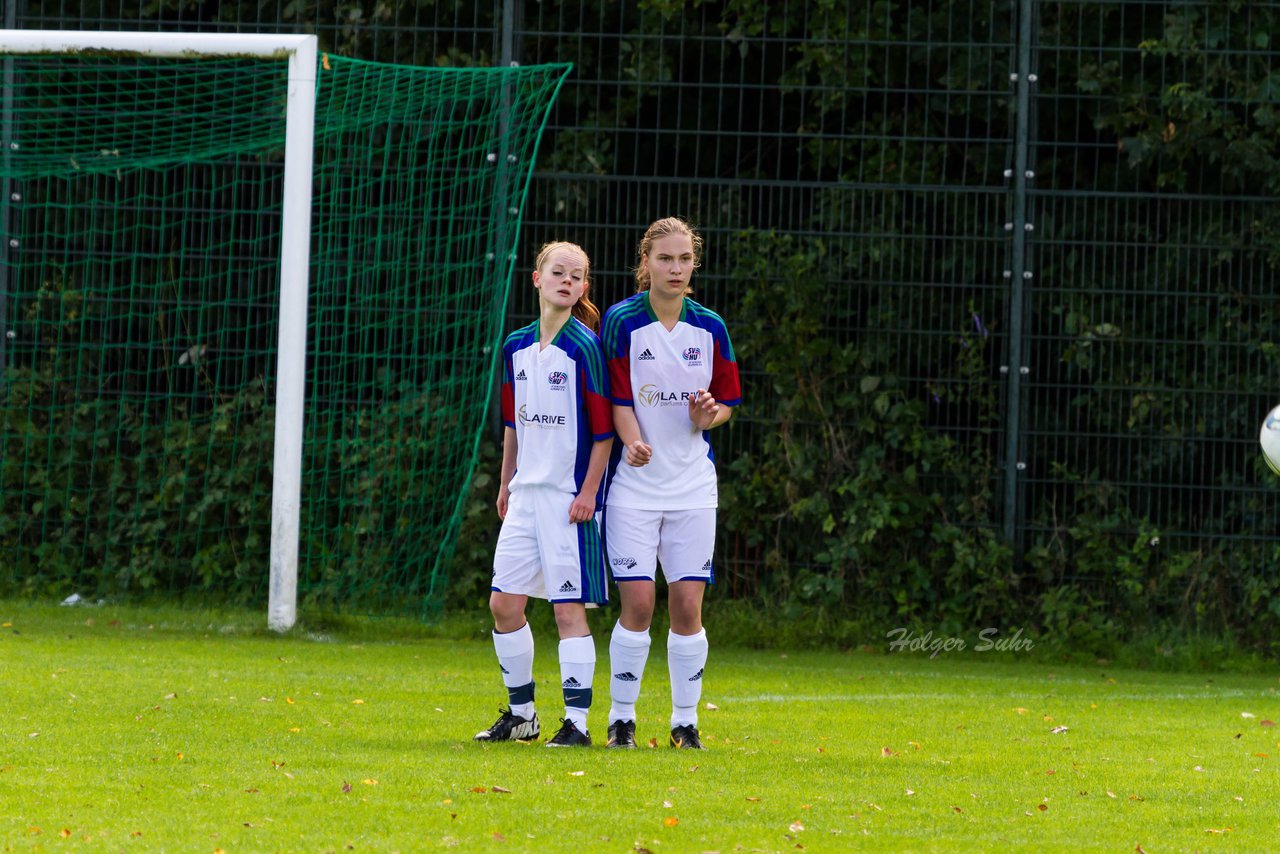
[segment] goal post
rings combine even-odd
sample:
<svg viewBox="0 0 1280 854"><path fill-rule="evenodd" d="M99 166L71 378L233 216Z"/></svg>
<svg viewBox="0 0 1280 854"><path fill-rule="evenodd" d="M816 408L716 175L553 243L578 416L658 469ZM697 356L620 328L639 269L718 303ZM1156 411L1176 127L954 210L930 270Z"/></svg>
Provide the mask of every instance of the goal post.
<svg viewBox="0 0 1280 854"><path fill-rule="evenodd" d="M108 52L197 60L201 56L243 56L286 61L288 65L285 122L284 191L281 221L280 266L279 358L277 379L270 549L268 624L275 631L289 630L296 621L297 566L301 477L310 238L312 167L318 37L314 35L228 34L8 30L0 31L0 54L66 54Z"/></svg>
<svg viewBox="0 0 1280 854"><path fill-rule="evenodd" d="M523 209L538 143L569 65L466 69L393 66L318 54L315 36L287 35L2 31L0 57L5 63L0 167L5 181L0 261L0 589L105 597L160 592L253 602L266 593L269 627L284 632L296 621L299 601L366 612L437 612L485 422Z"/></svg>

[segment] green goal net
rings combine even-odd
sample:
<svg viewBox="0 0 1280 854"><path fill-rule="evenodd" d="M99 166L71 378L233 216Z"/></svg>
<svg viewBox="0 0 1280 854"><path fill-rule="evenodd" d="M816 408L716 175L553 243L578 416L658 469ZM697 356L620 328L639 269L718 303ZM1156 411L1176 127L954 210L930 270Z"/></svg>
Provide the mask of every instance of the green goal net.
<svg viewBox="0 0 1280 854"><path fill-rule="evenodd" d="M234 56L172 59L90 51L1 57L0 135L0 588L43 595L109 596L155 592L258 602L265 597L271 532L273 455L287 72L284 63ZM429 70L322 56L317 79L297 596L305 604L412 613L437 608L488 408L525 192L544 123L568 66Z"/></svg>

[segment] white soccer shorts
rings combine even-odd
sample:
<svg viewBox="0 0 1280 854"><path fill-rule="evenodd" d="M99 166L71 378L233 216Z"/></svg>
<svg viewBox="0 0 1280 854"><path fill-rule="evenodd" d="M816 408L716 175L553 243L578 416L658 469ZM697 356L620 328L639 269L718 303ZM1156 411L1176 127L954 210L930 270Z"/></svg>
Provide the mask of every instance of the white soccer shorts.
<svg viewBox="0 0 1280 854"><path fill-rule="evenodd" d="M607 603L607 579L598 524L595 518L583 523L571 523L567 515L574 496L552 488L529 486L512 491L495 549L491 590L562 602Z"/></svg>
<svg viewBox="0 0 1280 854"><path fill-rule="evenodd" d="M656 580L656 566L660 562L666 583L687 580L701 580L709 584L714 582L713 555L715 538L716 508L669 511L659 511L610 506L604 512L604 528L609 569L615 581L642 580Z"/></svg>

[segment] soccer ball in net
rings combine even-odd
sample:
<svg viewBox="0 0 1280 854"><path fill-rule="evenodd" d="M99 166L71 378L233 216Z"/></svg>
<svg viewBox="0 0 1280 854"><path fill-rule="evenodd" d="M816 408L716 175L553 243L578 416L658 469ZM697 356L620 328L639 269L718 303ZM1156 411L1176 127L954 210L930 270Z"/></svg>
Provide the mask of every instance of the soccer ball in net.
<svg viewBox="0 0 1280 854"><path fill-rule="evenodd" d="M1280 475L1280 405L1268 413L1261 427L1259 439L1265 461L1272 472Z"/></svg>

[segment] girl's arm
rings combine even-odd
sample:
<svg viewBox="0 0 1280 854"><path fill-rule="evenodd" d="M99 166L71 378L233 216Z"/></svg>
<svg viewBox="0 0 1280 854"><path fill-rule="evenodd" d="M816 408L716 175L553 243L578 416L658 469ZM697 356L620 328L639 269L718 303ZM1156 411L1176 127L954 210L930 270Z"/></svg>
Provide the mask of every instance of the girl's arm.
<svg viewBox="0 0 1280 854"><path fill-rule="evenodd" d="M725 406L718 404L714 397L706 389L698 389L694 397L690 398L689 407L689 416L694 425L701 430L709 430L722 425L728 421L732 415L733 407Z"/></svg>
<svg viewBox="0 0 1280 854"><path fill-rule="evenodd" d="M615 405L613 407L613 418L614 428L625 450L624 458L629 465L639 467L648 463L652 455L652 447L643 442L640 427L633 408L629 406Z"/></svg>
<svg viewBox="0 0 1280 854"><path fill-rule="evenodd" d="M579 523L587 521L594 517L596 506L596 498L602 477L609 459L613 439L611 437L594 442L592 448L587 471L580 491L569 506L569 519L571 523Z"/></svg>
<svg viewBox="0 0 1280 854"><path fill-rule="evenodd" d="M496 504L500 519L505 519L510 495L509 485L515 471L518 452L518 442L516 430L511 427L504 427L504 433L502 465L500 479L500 488Z"/></svg>

